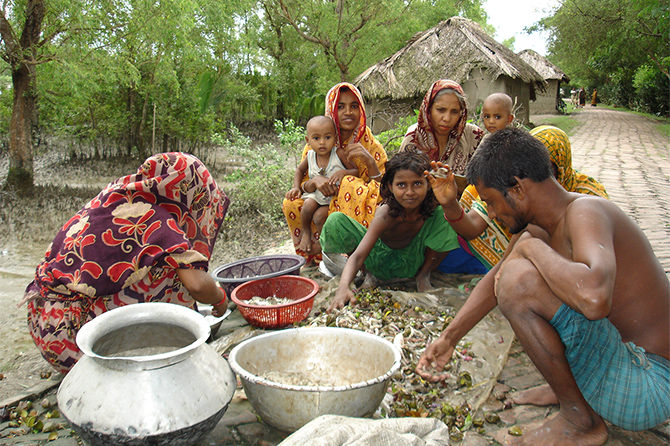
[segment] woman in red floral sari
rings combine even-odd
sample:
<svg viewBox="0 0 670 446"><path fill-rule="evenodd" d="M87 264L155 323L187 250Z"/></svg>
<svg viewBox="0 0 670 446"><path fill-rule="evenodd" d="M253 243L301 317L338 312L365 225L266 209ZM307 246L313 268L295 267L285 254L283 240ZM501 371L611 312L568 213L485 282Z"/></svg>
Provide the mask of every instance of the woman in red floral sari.
<svg viewBox="0 0 670 446"><path fill-rule="evenodd" d="M227 301L225 294L206 272L215 240L230 200L218 187L206 167L194 156L183 153L162 153L148 158L136 173L115 180L90 201L62 227L47 250L44 261L38 265L34 281L28 285L24 299L28 304L28 325L35 343L44 357L55 368L65 374L82 355L75 342L76 333L86 322L111 309L129 304L147 302L171 302L196 309L196 301L214 305L214 315L221 315L226 311Z"/></svg>

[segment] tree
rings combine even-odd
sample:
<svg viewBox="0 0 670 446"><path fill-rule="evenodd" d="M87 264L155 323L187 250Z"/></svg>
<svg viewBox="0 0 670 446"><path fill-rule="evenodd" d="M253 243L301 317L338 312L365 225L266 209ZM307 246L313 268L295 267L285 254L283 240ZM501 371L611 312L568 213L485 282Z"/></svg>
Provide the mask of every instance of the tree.
<svg viewBox="0 0 670 446"><path fill-rule="evenodd" d="M670 9L666 0L641 0L633 2L623 2L616 0L564 0L551 16L541 20L536 26L548 31L550 35L548 48L551 59L565 70L577 82L583 85L599 86L598 94L622 105L630 106L636 99L637 95L633 83L639 69L648 71L650 66L665 76L666 91L670 75Z"/></svg>
<svg viewBox="0 0 670 446"><path fill-rule="evenodd" d="M430 27L454 15L463 15L482 22L486 20L479 0L460 1L448 0L418 0L414 1L392 0L369 0L364 2L352 0L262 0L261 3L271 25L277 34L281 35L282 25L287 24L304 40L318 46L326 57L333 62L341 81L351 80L357 60L365 60L369 65L378 62L379 55L392 53L405 44L412 34ZM370 47L375 48L375 60L360 56Z"/></svg>
<svg viewBox="0 0 670 446"><path fill-rule="evenodd" d="M33 159L32 154L33 128L36 123L37 106L35 66L48 60L48 56L44 56L41 51L53 36L42 37L42 26L46 11L44 0L28 0L25 4L23 11L24 16L20 34L16 34L15 27L9 21L7 17L12 8L7 2L3 3L0 19L0 35L3 44L1 56L10 66L12 76L13 92L13 104L9 130L9 142L10 162L6 186L21 189L33 187Z"/></svg>

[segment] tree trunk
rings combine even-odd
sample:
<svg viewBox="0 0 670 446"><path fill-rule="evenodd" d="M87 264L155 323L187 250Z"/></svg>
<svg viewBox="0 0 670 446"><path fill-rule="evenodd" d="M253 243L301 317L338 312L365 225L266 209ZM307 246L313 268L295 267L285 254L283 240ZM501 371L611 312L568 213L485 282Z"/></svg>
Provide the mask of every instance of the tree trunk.
<svg viewBox="0 0 670 446"><path fill-rule="evenodd" d="M32 191L33 183L33 125L37 125L36 115L37 111L36 106L37 96L36 89L35 48L41 45L40 38L42 23L46 11L44 0L29 0L22 5L25 10L25 19L19 39L6 17L4 5L0 13L0 35L3 46L2 51L2 56L9 64L12 70L13 92L13 106L9 129L10 136L9 147L10 158L9 169L5 187L10 188L15 188L21 191Z"/></svg>
<svg viewBox="0 0 670 446"><path fill-rule="evenodd" d="M35 88L35 67L21 62L12 73L13 87L13 107L9 130L10 136L9 147L10 161L6 187L18 190L28 190L33 188L33 166L32 125L36 101Z"/></svg>

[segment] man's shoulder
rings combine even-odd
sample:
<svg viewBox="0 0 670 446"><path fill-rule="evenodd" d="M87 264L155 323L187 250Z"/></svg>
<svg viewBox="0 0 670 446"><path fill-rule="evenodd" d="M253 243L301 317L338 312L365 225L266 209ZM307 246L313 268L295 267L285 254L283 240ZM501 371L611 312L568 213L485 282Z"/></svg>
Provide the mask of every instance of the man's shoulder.
<svg viewBox="0 0 670 446"><path fill-rule="evenodd" d="M612 219L616 214L624 215L623 211L610 201L600 196L573 193L574 197L572 201L567 206L565 215L567 219L573 218L577 218L582 220L586 217L597 219Z"/></svg>
<svg viewBox="0 0 670 446"><path fill-rule="evenodd" d="M597 208L601 207L614 208L619 209L616 205L609 200L603 197L595 195L576 193L571 193L574 195L573 199L568 206L568 211L572 209L586 209L594 207Z"/></svg>

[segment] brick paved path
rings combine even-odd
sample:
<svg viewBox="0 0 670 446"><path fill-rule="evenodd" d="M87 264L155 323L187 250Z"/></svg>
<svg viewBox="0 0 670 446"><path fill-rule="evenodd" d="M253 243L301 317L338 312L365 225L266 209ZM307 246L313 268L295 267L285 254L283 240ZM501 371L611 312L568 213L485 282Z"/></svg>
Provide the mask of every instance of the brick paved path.
<svg viewBox="0 0 670 446"><path fill-rule="evenodd" d="M670 141L657 132L651 120L631 113L588 107L575 116L581 124L570 137L573 155L573 167L601 181L605 186L611 199L638 223L649 239L667 274L670 275Z"/></svg>

